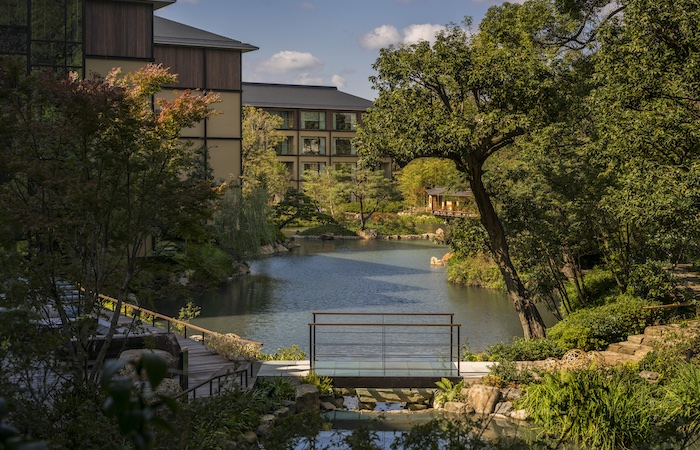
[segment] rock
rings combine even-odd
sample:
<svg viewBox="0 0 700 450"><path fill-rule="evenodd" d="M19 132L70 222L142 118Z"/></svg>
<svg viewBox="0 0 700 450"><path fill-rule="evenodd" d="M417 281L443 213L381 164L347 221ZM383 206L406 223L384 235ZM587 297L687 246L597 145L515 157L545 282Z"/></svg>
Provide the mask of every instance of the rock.
<svg viewBox="0 0 700 450"><path fill-rule="evenodd" d="M232 276L236 276L248 274L250 273L250 268L247 263L243 262L234 262L232 265L231 270Z"/></svg>
<svg viewBox="0 0 700 450"><path fill-rule="evenodd" d="M307 384L302 384L296 387L296 412L317 412L320 407L319 391L315 385Z"/></svg>
<svg viewBox="0 0 700 450"><path fill-rule="evenodd" d="M468 405L463 402L447 402L443 405L443 409L447 412L451 413L466 414L468 413Z"/></svg>
<svg viewBox="0 0 700 450"><path fill-rule="evenodd" d="M416 404L412 403L407 406L407 409L410 411L423 411L428 409L427 405L423 404Z"/></svg>
<svg viewBox="0 0 700 450"><path fill-rule="evenodd" d="M321 409L322 409L326 411L334 411L337 409L335 405L333 403L329 402L322 402L320 403Z"/></svg>
<svg viewBox="0 0 700 450"><path fill-rule="evenodd" d="M436 240L440 241L444 241L445 237L445 233L443 229L441 228L437 228L439 229L435 230L435 234Z"/></svg>
<svg viewBox="0 0 700 450"><path fill-rule="evenodd" d="M477 414L491 414L493 411L500 398L500 390L495 387L475 384L470 387L467 398L467 403L472 406Z"/></svg>
<svg viewBox="0 0 700 450"><path fill-rule="evenodd" d="M155 391L158 394L173 398L182 392L182 389L180 385L179 380L171 378L166 378L159 384Z"/></svg>
<svg viewBox="0 0 700 450"><path fill-rule="evenodd" d="M509 401L517 400L521 398L525 392L521 389L515 388L507 388L501 390L501 395L504 400Z"/></svg>
<svg viewBox="0 0 700 450"><path fill-rule="evenodd" d="M512 403L507 401L505 402L501 402L497 403L494 409L494 414L498 414L500 415L507 416L513 409Z"/></svg>
<svg viewBox="0 0 700 450"><path fill-rule="evenodd" d="M258 437L256 433L252 431L247 431L241 434L241 440L246 443L249 444L256 444L258 441Z"/></svg>
<svg viewBox="0 0 700 450"><path fill-rule="evenodd" d="M378 235L377 231L375 230L361 230L356 233L363 239L377 239Z"/></svg>
<svg viewBox="0 0 700 450"><path fill-rule="evenodd" d="M291 413L290 408L285 406L282 407L274 411L273 414L276 418L286 417L290 415Z"/></svg>
<svg viewBox="0 0 700 450"><path fill-rule="evenodd" d="M260 420L259 422L261 426L266 426L273 427L275 423L277 418L272 414L267 414L260 416Z"/></svg>
<svg viewBox="0 0 700 450"><path fill-rule="evenodd" d="M432 256L430 260L430 265L435 266L440 266L444 265L444 262L440 259L434 256Z"/></svg>
<svg viewBox="0 0 700 450"><path fill-rule="evenodd" d="M513 410L507 415L511 418L517 420L527 420L529 417L528 411L524 409L520 409L518 410Z"/></svg>
<svg viewBox="0 0 700 450"><path fill-rule="evenodd" d="M188 286L190 283L195 274L195 270L193 269L188 269L181 273L178 280L178 282L183 286Z"/></svg>
<svg viewBox="0 0 700 450"><path fill-rule="evenodd" d="M289 249L285 246L280 243L275 243L274 246L275 252L278 253L282 253L289 252Z"/></svg>
<svg viewBox="0 0 700 450"><path fill-rule="evenodd" d="M446 263L453 257L453 253L451 252L447 252L449 253L444 254L442 258L442 262L445 263Z"/></svg>
<svg viewBox="0 0 700 450"><path fill-rule="evenodd" d="M174 357L179 360L179 356L181 348L176 336L172 333L161 333L151 337L156 341L154 346L156 349L165 351Z"/></svg>
<svg viewBox="0 0 700 450"><path fill-rule="evenodd" d="M144 354L154 354L159 356L164 359L169 369L178 370L179 360L165 350L149 349L143 348L145 349L137 349L125 350L119 355L119 359L135 363L140 361ZM140 374L140 376L136 374L133 365L129 364L120 371L121 376L122 375L128 376L135 380L141 379L146 380L145 373Z"/></svg>
<svg viewBox="0 0 700 450"><path fill-rule="evenodd" d="M657 383L659 379L660 375L658 372L656 372L644 370L639 373L639 376L645 380L649 383Z"/></svg>
<svg viewBox="0 0 700 450"><path fill-rule="evenodd" d="M265 245L260 247L259 252L262 255L270 255L275 253L274 247L271 245Z"/></svg>
<svg viewBox="0 0 700 450"><path fill-rule="evenodd" d="M297 409L296 408L296 401L292 400L286 400L282 401L283 408L284 407L288 408L290 414L295 414Z"/></svg>

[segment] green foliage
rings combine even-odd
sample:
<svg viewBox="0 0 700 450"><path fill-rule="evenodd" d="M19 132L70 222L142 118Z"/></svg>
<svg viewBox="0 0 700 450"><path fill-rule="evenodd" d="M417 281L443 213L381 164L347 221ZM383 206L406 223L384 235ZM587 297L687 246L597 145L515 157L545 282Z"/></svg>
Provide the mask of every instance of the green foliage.
<svg viewBox="0 0 700 450"><path fill-rule="evenodd" d="M594 306L604 304L608 298L620 293L620 290L611 271L598 267L584 274L582 283L583 285L583 293L586 298L581 299L577 290L573 282L567 283L566 287L572 311L590 305Z"/></svg>
<svg viewBox="0 0 700 450"><path fill-rule="evenodd" d="M474 286L491 288L496 289L505 289L505 283L498 267L492 259L482 254L477 256L469 257L460 257L454 256L449 260L446 271L449 281L458 284L469 286Z"/></svg>
<svg viewBox="0 0 700 450"><path fill-rule="evenodd" d="M284 377L271 377L267 378L262 378L256 381L254 391L254 396L259 399L268 401L274 404L280 404L286 400L294 400L296 396L296 390L295 385L292 380Z"/></svg>
<svg viewBox="0 0 700 450"><path fill-rule="evenodd" d="M333 382L332 378L326 376L322 376L311 370L306 376L300 380L304 383L311 384L315 385L318 389L321 395L333 395Z"/></svg>
<svg viewBox="0 0 700 450"><path fill-rule="evenodd" d="M211 243L189 243L187 246L187 251L182 264L184 270L192 269L197 280L200 280L208 285L218 285L224 283L231 275L233 263L232 255L224 251Z"/></svg>
<svg viewBox="0 0 700 450"><path fill-rule="evenodd" d="M286 226L300 222L329 223L335 221L332 217L326 214L319 212L319 205L307 195L294 189L289 189L285 195L284 199L280 202L273 205L273 219L279 230Z"/></svg>
<svg viewBox="0 0 700 450"><path fill-rule="evenodd" d="M519 337L514 337L511 344L499 343L488 346L484 352L490 361L531 361L544 360L548 358L559 358L565 353L565 349L562 348L557 341L551 338L540 338L527 340Z"/></svg>
<svg viewBox="0 0 700 450"><path fill-rule="evenodd" d="M201 306L196 305L192 302L188 302L184 307L180 308L178 315L178 320L182 322L189 323L193 319L197 317L201 314ZM179 324L173 324L176 333L183 334L185 329L185 325Z"/></svg>
<svg viewBox="0 0 700 450"><path fill-rule="evenodd" d="M677 301L685 300L686 293L681 289L671 271L663 266L660 262L652 261L634 266L629 276L628 291L637 296L650 301L657 301L663 304L667 304Z"/></svg>
<svg viewBox="0 0 700 450"><path fill-rule="evenodd" d="M397 177L398 187L404 198L407 207L414 207L416 208L425 207L426 189L442 186L451 187L463 183L463 174L457 170L453 161L436 158L423 158L412 161L402 168Z"/></svg>
<svg viewBox="0 0 700 450"><path fill-rule="evenodd" d="M299 348L298 344L294 344L290 347L278 348L276 352L271 354L261 352L260 357L261 360L283 360L298 361L305 360L307 355L304 351Z"/></svg>
<svg viewBox="0 0 700 450"><path fill-rule="evenodd" d="M680 449L690 447L700 441L700 410L698 406L700 402L700 365L691 363L681 363L674 378L668 383L663 385L659 410L663 426L667 434L671 435Z"/></svg>
<svg viewBox="0 0 700 450"><path fill-rule="evenodd" d="M490 253L489 237L477 218L461 218L453 220L450 224L450 232L447 238L447 242L450 246L453 252L458 256L469 258Z"/></svg>
<svg viewBox="0 0 700 450"><path fill-rule="evenodd" d="M641 309L648 304L641 299L628 295L620 295L614 302L598 307L586 308L575 311L548 330L548 338L556 342L564 350L576 348L584 350L601 350L611 343L625 340L628 335L641 333L646 326L650 324L651 312Z"/></svg>
<svg viewBox="0 0 700 450"><path fill-rule="evenodd" d="M225 251L237 260L243 260L245 257L258 254L260 246L270 244L276 241L278 237L278 230L273 221L269 201L269 193L264 189L259 187L244 195L237 187L225 187L219 198L217 208L213 216L212 231L218 245Z"/></svg>
<svg viewBox="0 0 700 450"><path fill-rule="evenodd" d="M214 352L227 359L234 362L247 361L252 361L260 358L260 347L243 341L240 337L234 334L224 334L214 333L206 336L205 345Z"/></svg>
<svg viewBox="0 0 700 450"><path fill-rule="evenodd" d="M152 428L157 427L170 430L170 424L157 414L158 409L165 407L169 408L173 413L176 409L176 404L173 399L155 392L157 388L167 375L168 369L166 361L158 355L145 353L138 362L130 362L134 367L136 374L145 373L148 383L149 391L144 385L136 386L131 378L117 374L128 362L121 360L109 360L105 365L101 380L102 385L107 395L103 407L107 414L116 418L121 433L131 441L136 449L154 449L154 436Z"/></svg>
<svg viewBox="0 0 700 450"><path fill-rule="evenodd" d="M654 441L658 417L650 406L652 402L652 387L639 377L636 370L625 367L621 367L603 371L590 369L570 372L562 371L545 374L541 383L529 386L521 405L530 411L531 416L544 432L558 439L565 438L592 448L604 450L638 447Z"/></svg>
<svg viewBox="0 0 700 450"><path fill-rule="evenodd" d="M326 234L331 234L341 236L358 236L355 232L348 229L338 224L327 224L323 225L314 227L301 231L300 235L305 236L320 236Z"/></svg>
<svg viewBox="0 0 700 450"><path fill-rule="evenodd" d="M492 379L499 381L495 385L499 387L528 385L536 381L535 374L540 377L542 375L542 371L534 371L529 368L520 368L514 360L504 360L495 365L490 366L489 374Z"/></svg>
<svg viewBox="0 0 700 450"><path fill-rule="evenodd" d="M437 406L442 406L447 402L451 402L463 400L462 389L466 386L463 380L457 383L454 383L450 380L443 377L440 381L434 382L439 389L434 396L434 404Z"/></svg>

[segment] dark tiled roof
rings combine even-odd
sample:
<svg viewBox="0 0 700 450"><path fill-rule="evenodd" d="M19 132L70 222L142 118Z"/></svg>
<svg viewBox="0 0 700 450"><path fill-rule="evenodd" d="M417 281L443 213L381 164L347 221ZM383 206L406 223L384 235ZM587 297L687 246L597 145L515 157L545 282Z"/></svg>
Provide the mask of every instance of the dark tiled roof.
<svg viewBox="0 0 700 450"><path fill-rule="evenodd" d="M175 45L197 47L206 47L239 50L243 52L253 51L259 48L233 39L232 39L157 16L154 16L154 44Z"/></svg>
<svg viewBox="0 0 700 450"><path fill-rule="evenodd" d="M257 107L288 108L325 109L364 111L372 107L373 103L369 100L339 91L335 86L321 86L277 84L243 82L242 87L242 100L244 104L252 105Z"/></svg>

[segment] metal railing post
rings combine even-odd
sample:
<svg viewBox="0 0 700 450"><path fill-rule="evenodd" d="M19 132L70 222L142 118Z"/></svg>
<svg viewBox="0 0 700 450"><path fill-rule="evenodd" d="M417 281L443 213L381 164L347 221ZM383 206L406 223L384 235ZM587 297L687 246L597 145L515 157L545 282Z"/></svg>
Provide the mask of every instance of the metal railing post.
<svg viewBox="0 0 700 450"><path fill-rule="evenodd" d="M188 376L189 369L188 352L188 348L186 347L181 350L179 356L179 368L181 372L180 375L180 385L183 390L187 390L189 386L189 374Z"/></svg>

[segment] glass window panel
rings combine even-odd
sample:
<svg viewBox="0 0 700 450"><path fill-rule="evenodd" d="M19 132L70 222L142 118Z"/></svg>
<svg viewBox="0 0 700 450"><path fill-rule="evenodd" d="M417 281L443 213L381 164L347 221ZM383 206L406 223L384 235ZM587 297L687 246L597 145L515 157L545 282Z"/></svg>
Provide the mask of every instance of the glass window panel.
<svg viewBox="0 0 700 450"><path fill-rule="evenodd" d="M31 11L31 30L32 40L40 40L65 41L65 5L64 1L58 0L33 0Z"/></svg>
<svg viewBox="0 0 700 450"><path fill-rule="evenodd" d="M31 46L31 65L38 65L61 66L66 66L65 56L65 44L62 42L38 42L32 41Z"/></svg>
<svg viewBox="0 0 700 450"><path fill-rule="evenodd" d="M293 119L294 115L293 111L276 110L272 110L268 113L282 118L283 120L282 124L280 125L278 129L291 129L293 126Z"/></svg>
<svg viewBox="0 0 700 450"><path fill-rule="evenodd" d="M27 18L27 0L3 0L0 4L0 25L13 25L26 26Z"/></svg>
<svg viewBox="0 0 700 450"><path fill-rule="evenodd" d="M333 113L334 120L334 130L340 130L347 131L356 130L357 122L357 113Z"/></svg>
<svg viewBox="0 0 700 450"><path fill-rule="evenodd" d="M293 154L293 136L287 136L284 140L277 144L275 148L277 155L289 155Z"/></svg>
<svg viewBox="0 0 700 450"><path fill-rule="evenodd" d="M312 171L317 173L321 173L325 171L325 163L321 162L314 162L310 163L306 163L302 164L303 172Z"/></svg>
<svg viewBox="0 0 700 450"><path fill-rule="evenodd" d="M83 0L67 0L66 9L66 16L67 20L66 29L66 40L76 42L82 42L82 4Z"/></svg>
<svg viewBox="0 0 700 450"><path fill-rule="evenodd" d="M334 138L333 147L333 154L340 156L352 156L356 155L356 151L355 147L352 143L352 138Z"/></svg>
<svg viewBox="0 0 700 450"><path fill-rule="evenodd" d="M302 140L302 154L309 155L325 155L326 153L325 138L321 137L303 137Z"/></svg>
<svg viewBox="0 0 700 450"><path fill-rule="evenodd" d="M326 128L325 117L325 112L309 111L301 111L301 120L300 129L311 129L320 130Z"/></svg>
<svg viewBox="0 0 700 450"><path fill-rule="evenodd" d="M26 54L27 48L27 36L26 27L18 26L0 26L0 54Z"/></svg>

